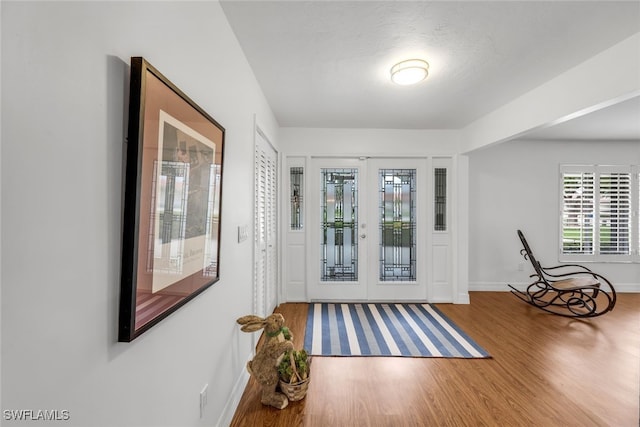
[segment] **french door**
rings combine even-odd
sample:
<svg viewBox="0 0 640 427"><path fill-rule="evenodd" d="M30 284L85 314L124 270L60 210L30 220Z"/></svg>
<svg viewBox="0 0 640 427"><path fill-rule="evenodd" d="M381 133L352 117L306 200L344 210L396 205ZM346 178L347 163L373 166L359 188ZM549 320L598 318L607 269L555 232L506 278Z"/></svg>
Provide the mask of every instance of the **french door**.
<svg viewBox="0 0 640 427"><path fill-rule="evenodd" d="M420 237L426 233L426 159L313 159L311 164L310 243L308 266L308 295L311 300L325 300L398 301L423 300L427 299L426 250L425 239Z"/></svg>

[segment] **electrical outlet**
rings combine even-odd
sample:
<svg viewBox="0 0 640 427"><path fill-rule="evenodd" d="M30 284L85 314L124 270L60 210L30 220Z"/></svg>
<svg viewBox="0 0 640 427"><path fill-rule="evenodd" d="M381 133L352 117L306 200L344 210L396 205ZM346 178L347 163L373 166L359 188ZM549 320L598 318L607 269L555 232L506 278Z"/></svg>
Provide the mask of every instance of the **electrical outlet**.
<svg viewBox="0 0 640 427"><path fill-rule="evenodd" d="M200 418L202 419L204 416L205 406L207 405L208 391L208 384L206 384L203 388L200 393Z"/></svg>

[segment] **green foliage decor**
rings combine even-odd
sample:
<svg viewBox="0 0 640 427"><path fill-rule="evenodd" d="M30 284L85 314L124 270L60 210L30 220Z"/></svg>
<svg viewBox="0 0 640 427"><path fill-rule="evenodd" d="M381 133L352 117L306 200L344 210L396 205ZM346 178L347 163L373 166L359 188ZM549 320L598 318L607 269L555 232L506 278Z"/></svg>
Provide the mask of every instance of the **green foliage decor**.
<svg viewBox="0 0 640 427"><path fill-rule="evenodd" d="M300 350L290 350L284 353L284 356L278 367L278 372L281 380L290 384L306 380L308 378L310 370L310 357L305 349ZM292 361L292 354L293 356L293 364Z"/></svg>

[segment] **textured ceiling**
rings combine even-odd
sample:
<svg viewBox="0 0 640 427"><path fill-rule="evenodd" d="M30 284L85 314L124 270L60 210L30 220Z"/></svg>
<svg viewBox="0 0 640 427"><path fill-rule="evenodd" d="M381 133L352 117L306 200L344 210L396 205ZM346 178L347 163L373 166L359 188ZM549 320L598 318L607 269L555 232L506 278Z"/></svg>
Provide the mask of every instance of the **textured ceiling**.
<svg viewBox="0 0 640 427"><path fill-rule="evenodd" d="M502 1L438 2L416 1L235 1L221 1L222 7L281 126L290 127L400 128L407 129L459 129L585 60L640 31L640 2L636 1ZM423 58L430 62L430 76L417 86L401 87L389 82L389 69L395 62L414 57Z"/></svg>

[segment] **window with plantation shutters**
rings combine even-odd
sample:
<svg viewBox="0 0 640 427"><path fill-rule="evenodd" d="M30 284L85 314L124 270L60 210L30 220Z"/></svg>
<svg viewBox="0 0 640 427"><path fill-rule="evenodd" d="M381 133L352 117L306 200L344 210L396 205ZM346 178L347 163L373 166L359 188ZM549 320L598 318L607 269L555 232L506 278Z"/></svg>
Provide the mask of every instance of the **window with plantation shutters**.
<svg viewBox="0 0 640 427"><path fill-rule="evenodd" d="M638 261L638 248L640 241L638 234L637 212L639 196L637 166L566 165L561 167L561 229L560 233L561 245L561 260L566 261L572 260L595 261Z"/></svg>

